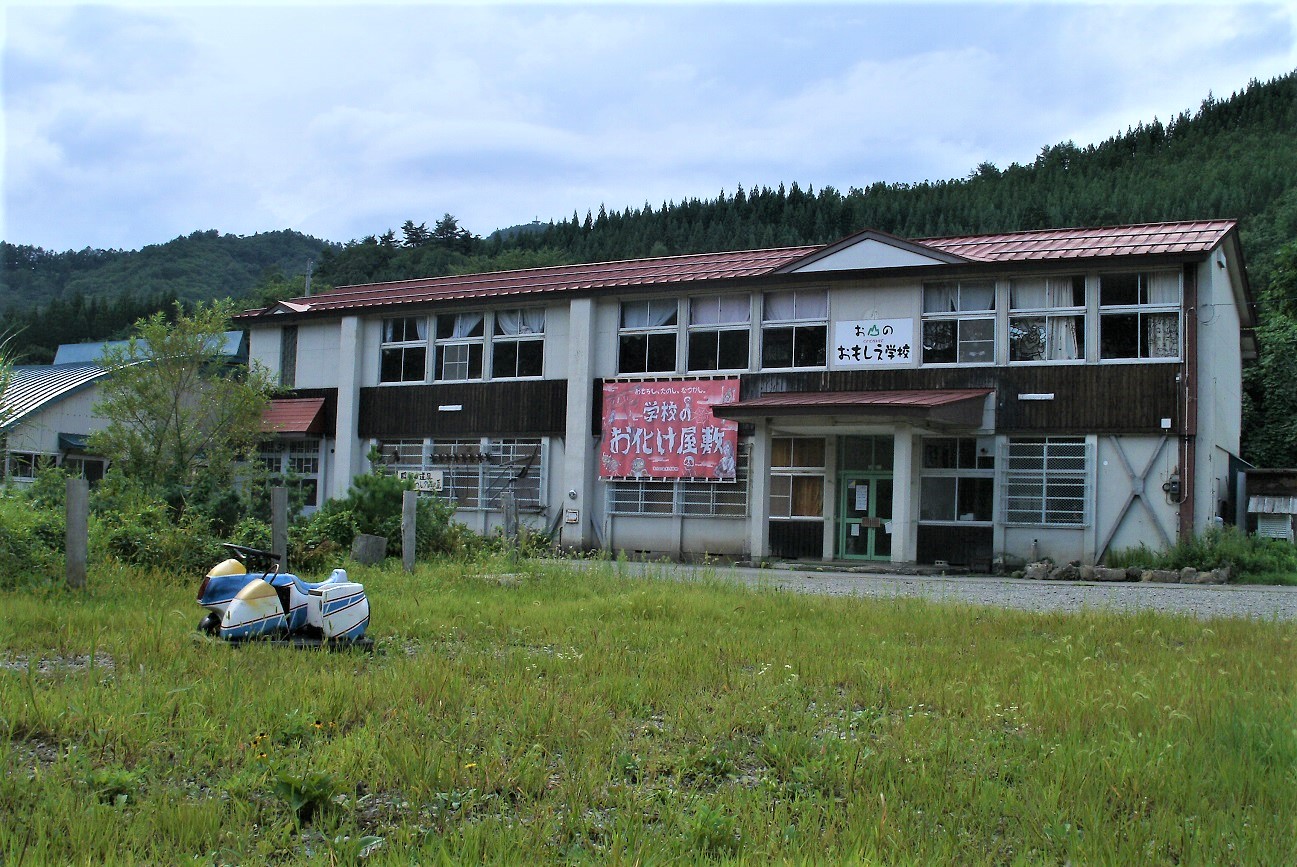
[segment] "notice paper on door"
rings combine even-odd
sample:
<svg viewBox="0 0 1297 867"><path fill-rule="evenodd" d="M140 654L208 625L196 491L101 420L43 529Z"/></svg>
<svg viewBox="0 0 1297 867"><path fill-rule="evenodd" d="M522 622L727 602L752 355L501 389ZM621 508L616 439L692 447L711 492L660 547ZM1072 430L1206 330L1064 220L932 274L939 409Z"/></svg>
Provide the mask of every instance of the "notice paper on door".
<svg viewBox="0 0 1297 867"><path fill-rule="evenodd" d="M855 486L855 510L863 513L867 513L869 508L869 484L862 483Z"/></svg>
<svg viewBox="0 0 1297 867"><path fill-rule="evenodd" d="M861 534L861 526L858 524L852 524L850 531L851 536L855 537L859 537Z"/></svg>

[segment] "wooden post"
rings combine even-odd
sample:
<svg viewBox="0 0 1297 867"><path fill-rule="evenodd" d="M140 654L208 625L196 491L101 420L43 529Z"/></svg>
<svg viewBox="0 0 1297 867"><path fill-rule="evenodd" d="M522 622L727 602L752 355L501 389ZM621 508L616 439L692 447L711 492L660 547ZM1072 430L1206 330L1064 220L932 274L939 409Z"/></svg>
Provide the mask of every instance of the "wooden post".
<svg viewBox="0 0 1297 867"><path fill-rule="evenodd" d="M416 534L417 512L417 491L407 490L403 492L401 529L402 537L402 563L406 572L413 572L415 564L417 539Z"/></svg>
<svg viewBox="0 0 1297 867"><path fill-rule="evenodd" d="M271 512L272 552L279 555L279 566L282 571L288 571L287 556L288 506L288 493L286 488L282 486L277 486L271 489Z"/></svg>
<svg viewBox="0 0 1297 867"><path fill-rule="evenodd" d="M71 589L84 589L86 585L88 553L88 481L81 478L69 478L66 483L66 537L65 542L66 584Z"/></svg>

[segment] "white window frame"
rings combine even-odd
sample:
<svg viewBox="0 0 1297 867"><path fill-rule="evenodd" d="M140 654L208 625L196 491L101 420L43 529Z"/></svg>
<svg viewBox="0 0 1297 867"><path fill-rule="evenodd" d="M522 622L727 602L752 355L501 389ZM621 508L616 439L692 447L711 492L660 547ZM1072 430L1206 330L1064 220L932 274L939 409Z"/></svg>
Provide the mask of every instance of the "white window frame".
<svg viewBox="0 0 1297 867"><path fill-rule="evenodd" d="M1108 363L1174 363L1182 360L1184 348L1182 307L1184 292L1182 275L1178 272L1166 270L1131 272L1110 272L1099 275L1098 337L1100 361ZM1104 332L1105 319L1112 320L1119 317L1136 317L1136 332L1137 346L1133 355L1105 355ZM1147 339L1151 318L1175 316L1175 353L1171 355L1153 355ZM1136 278L1136 304L1104 304L1103 284L1105 279L1126 278ZM1171 301L1165 299L1153 300L1153 295L1169 289L1168 279L1175 283L1175 300ZM1163 281L1156 287L1153 280Z"/></svg>
<svg viewBox="0 0 1297 867"><path fill-rule="evenodd" d="M1002 519L1007 526L1087 527L1092 525L1095 484L1095 449L1090 437L1013 438L1005 441L998 461L999 481L997 485ZM1067 488L1080 490L1070 494Z"/></svg>
<svg viewBox="0 0 1297 867"><path fill-rule="evenodd" d="M950 436L946 437L923 437L920 443L919 500L919 523L927 525L993 526L995 511L996 450L993 437L967 437ZM992 493L992 500L987 517L983 519L975 518L965 519L958 513L959 489L964 480L988 480ZM954 518L932 518L923 516L923 510L929 504L925 502L923 481L927 479L954 479ZM954 440L957 458L955 467L944 467L928 466L926 446L936 441ZM974 463L970 466L965 465L958 459L961 443L972 442L974 451Z"/></svg>
<svg viewBox="0 0 1297 867"><path fill-rule="evenodd" d="M33 482L41 470L59 465L59 453L30 450L9 450L4 453L3 480L23 484ZM17 470L20 466L29 472L20 475Z"/></svg>
<svg viewBox="0 0 1297 867"><path fill-rule="evenodd" d="M631 376L657 375L678 373L680 366L680 304L677 298L656 298L621 301L618 308L618 327L617 362L619 375ZM628 339L644 338L644 352L641 365L623 367L626 353L623 347ZM668 342L672 349L671 366L649 369L654 347Z"/></svg>
<svg viewBox="0 0 1297 867"><path fill-rule="evenodd" d="M731 481L681 480L636 481L632 480L610 480L606 487L606 508L610 515L651 517L670 516L724 518L747 518L749 511L751 442L740 442L737 455L735 479Z"/></svg>
<svg viewBox="0 0 1297 867"><path fill-rule="evenodd" d="M972 279L924 282L922 289L922 310L920 328L921 364L925 366L944 365L975 366L987 366L996 364L998 289L995 279L979 278ZM951 329L955 353L952 360L934 360L930 358L930 327L947 326ZM990 307L977 306L975 292L983 294L989 285ZM975 328L985 328L989 323L990 337L970 333ZM944 293L945 297L937 296L938 292Z"/></svg>
<svg viewBox="0 0 1297 867"><path fill-rule="evenodd" d="M821 437L807 437L779 436L771 438L768 504L768 518L773 521L790 520L825 520L823 496L827 485L828 441ZM793 506L796 501L794 490L798 478L818 478L820 482L819 514L795 514ZM796 443L800 440L817 440L822 443L823 457L820 465L798 464L796 460L798 449ZM790 440L790 464L775 464L775 443L779 440ZM776 501L786 501L786 507L776 509Z"/></svg>
<svg viewBox="0 0 1297 867"><path fill-rule="evenodd" d="M429 322L427 316L399 316L397 317L386 317L380 321L380 348L379 381L384 384L421 383L427 381L428 371L429 342L428 335ZM418 378L406 377L406 352L422 352L423 360L421 374ZM386 360L389 353L400 352L400 377L393 379L385 377ZM418 337L419 323L422 323L423 337ZM410 329L413 328L415 336L410 336Z"/></svg>
<svg viewBox="0 0 1297 867"><path fill-rule="evenodd" d="M1073 364L1086 362L1087 311L1084 274L1062 276L1014 278L1009 281L1009 339L1008 356L1010 364ZM1028 338L1028 329L1034 330L1040 349L1039 356L1015 358L1016 340ZM1043 303L1031 304L1020 298L1029 289L1039 292ZM1074 304L1078 287L1081 295L1081 305ZM1070 303L1056 303L1062 299ZM1023 349L1032 344L1025 343Z"/></svg>
<svg viewBox="0 0 1297 867"><path fill-rule="evenodd" d="M457 382L480 381L485 379L487 314L477 311L461 311L433 315L433 380L437 382ZM446 336L440 336L445 324L449 324L451 333ZM475 376L473 369L474 349L477 355L477 370Z"/></svg>
<svg viewBox="0 0 1297 867"><path fill-rule="evenodd" d="M500 495L507 487L509 478L517 473L520 459L537 450L535 460L521 486L515 485L515 503L520 511L539 513L546 509L548 500L549 440L545 437L517 437L483 438L469 437L441 439L403 439L383 440L376 444L388 469L420 471L438 470L442 472L443 489L439 496L455 504L457 511L501 511Z"/></svg>
<svg viewBox="0 0 1297 867"><path fill-rule="evenodd" d="M751 343L751 295L711 295L688 298L688 317L686 355L686 365L689 372L706 372L750 369ZM727 334L742 334L744 338L744 350L741 365L722 366L720 362L720 342ZM709 364L700 364L694 353L695 337L714 336L715 340L708 355Z"/></svg>
<svg viewBox="0 0 1297 867"><path fill-rule="evenodd" d="M545 334L547 311L543 308L516 308L491 312L490 379L538 379L544 376ZM535 373L518 373L520 354L524 344L538 344L540 348L540 369ZM496 350L510 344L514 346L514 366L511 372L500 372ZM518 330L514 335L501 332L510 317L516 318Z"/></svg>
<svg viewBox="0 0 1297 867"><path fill-rule="evenodd" d="M761 342L760 370L805 369L817 370L827 368L830 312L828 290L823 288L766 291L762 296ZM776 365L771 362L768 352L772 334L791 330L792 343L790 365ZM804 341L814 339L810 336L817 330L822 332L822 360L814 364L798 364L799 345Z"/></svg>

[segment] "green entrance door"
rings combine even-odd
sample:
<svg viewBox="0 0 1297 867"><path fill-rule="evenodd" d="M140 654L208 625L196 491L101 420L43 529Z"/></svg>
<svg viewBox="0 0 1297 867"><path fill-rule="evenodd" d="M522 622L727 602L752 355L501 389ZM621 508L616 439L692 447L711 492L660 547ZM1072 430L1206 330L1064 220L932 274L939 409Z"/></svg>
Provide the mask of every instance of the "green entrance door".
<svg viewBox="0 0 1297 867"><path fill-rule="evenodd" d="M891 553L891 534L887 531L890 526L893 504L893 479L891 474L852 472L845 472L839 475L838 542L838 557L846 559L889 560Z"/></svg>

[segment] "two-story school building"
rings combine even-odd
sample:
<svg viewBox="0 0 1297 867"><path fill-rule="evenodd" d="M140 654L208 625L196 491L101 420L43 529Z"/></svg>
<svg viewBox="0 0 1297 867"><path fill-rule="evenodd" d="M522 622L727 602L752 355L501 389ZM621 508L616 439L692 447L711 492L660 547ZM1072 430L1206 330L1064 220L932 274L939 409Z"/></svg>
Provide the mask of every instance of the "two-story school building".
<svg viewBox="0 0 1297 867"><path fill-rule="evenodd" d="M501 524L508 499L536 529L553 530L564 546L680 556L952 563L984 569L1000 556L1100 562L1108 551L1143 543L1158 548L1234 515L1240 429L1241 363L1254 353L1253 311L1234 221L1202 221L909 240L867 230L826 246L736 251L351 286L241 314L236 323L250 330L250 354L294 391L270 411L280 438L270 448L330 496L342 496L376 447L381 462L456 501L458 518L484 534Z"/></svg>

